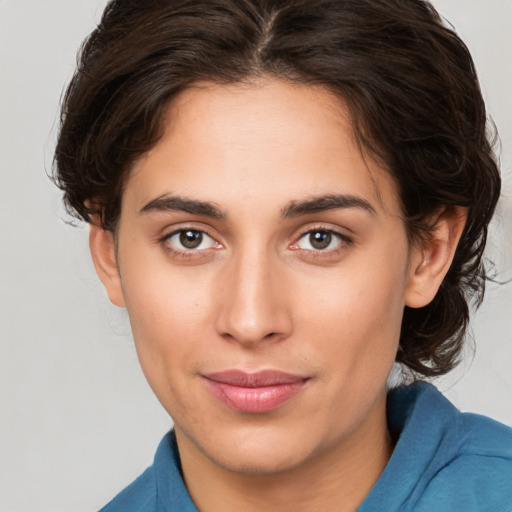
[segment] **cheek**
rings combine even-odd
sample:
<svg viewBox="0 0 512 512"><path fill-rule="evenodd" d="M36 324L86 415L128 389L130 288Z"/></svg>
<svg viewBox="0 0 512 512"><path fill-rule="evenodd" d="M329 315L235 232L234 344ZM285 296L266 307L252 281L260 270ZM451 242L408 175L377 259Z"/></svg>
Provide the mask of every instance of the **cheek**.
<svg viewBox="0 0 512 512"><path fill-rule="evenodd" d="M145 247L135 243L125 246L124 257L120 264L120 269L124 296L127 308L134 328L146 337L158 334L161 328L169 325L179 329L182 322L185 326L197 322L199 313L204 310L204 301L209 295L207 291L209 284L193 267L181 267L171 264L163 251L151 246Z"/></svg>
<svg viewBox="0 0 512 512"><path fill-rule="evenodd" d="M398 245L388 244L375 253L380 255L379 258L360 256L330 275L330 279L322 279L322 286L318 286L320 279L313 279L308 283L304 283L309 292L300 294L305 297L301 304L302 318L307 318L304 324L311 337L315 333L324 353L330 355L328 362L332 361L332 366L343 367L347 372L358 371L367 374L371 371L386 373L394 360L398 344L404 305L404 298L407 270L407 245L400 239Z"/></svg>
<svg viewBox="0 0 512 512"><path fill-rule="evenodd" d="M157 387L177 375L176 368L182 371L194 372L189 366L193 360L192 356L205 336L205 326L209 324L210 309L207 301L210 296L208 282L189 272L174 268L164 263L153 262L142 265L143 257L138 257L134 251L121 267L123 290L136 348L142 369L154 392L159 395Z"/></svg>

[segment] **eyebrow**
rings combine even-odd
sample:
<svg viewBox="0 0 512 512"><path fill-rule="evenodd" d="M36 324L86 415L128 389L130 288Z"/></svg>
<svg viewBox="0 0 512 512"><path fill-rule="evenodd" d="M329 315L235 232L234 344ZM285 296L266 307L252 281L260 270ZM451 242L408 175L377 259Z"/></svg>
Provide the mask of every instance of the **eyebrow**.
<svg viewBox="0 0 512 512"><path fill-rule="evenodd" d="M290 218L308 214L317 213L329 210L336 209L360 208L375 216L376 211L372 204L365 199L352 195L334 194L332 195L324 195L312 198L302 201L291 201L281 212L281 218Z"/></svg>
<svg viewBox="0 0 512 512"><path fill-rule="evenodd" d="M150 201L141 208L139 212L140 214L162 211L179 211L196 215L201 215L221 220L226 218L226 214L215 204L210 202L189 199L176 196L163 195Z"/></svg>
<svg viewBox="0 0 512 512"><path fill-rule="evenodd" d="M329 210L338 209L359 208L373 215L376 214L375 208L366 200L360 197L351 195L336 194L334 195L325 195L314 197L301 201L292 201L281 210L281 218L286 219ZM150 201L141 208L139 214L162 211L179 211L191 214L205 216L220 220L226 219L227 215L219 206L212 202L189 199L177 196L171 196L166 194Z"/></svg>

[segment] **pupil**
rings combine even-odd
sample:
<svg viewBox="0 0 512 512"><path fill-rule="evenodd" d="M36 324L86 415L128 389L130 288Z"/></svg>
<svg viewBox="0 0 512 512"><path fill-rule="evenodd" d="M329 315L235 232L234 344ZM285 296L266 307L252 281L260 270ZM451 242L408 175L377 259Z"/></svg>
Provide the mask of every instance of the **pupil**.
<svg viewBox="0 0 512 512"><path fill-rule="evenodd" d="M314 232L310 234L310 242L313 247L317 249L324 249L328 247L331 243L332 237L331 233L323 231L317 231L319 232Z"/></svg>
<svg viewBox="0 0 512 512"><path fill-rule="evenodd" d="M180 242L185 248L190 249L197 248L201 244L203 236L201 232L188 230L189 231L184 231L180 233Z"/></svg>

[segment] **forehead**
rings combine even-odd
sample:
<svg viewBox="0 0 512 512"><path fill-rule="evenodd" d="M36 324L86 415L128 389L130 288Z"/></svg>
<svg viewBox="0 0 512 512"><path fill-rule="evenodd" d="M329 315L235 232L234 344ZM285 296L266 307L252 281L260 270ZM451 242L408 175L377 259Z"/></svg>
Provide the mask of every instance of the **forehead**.
<svg viewBox="0 0 512 512"><path fill-rule="evenodd" d="M163 193L193 195L209 201L215 196L226 201L248 199L264 192L285 203L295 196L304 197L307 192L312 196L331 193L339 193L363 195L385 211L397 211L399 202L395 185L388 172L368 155L363 155L355 139L347 108L344 102L324 88L301 85L277 80L263 80L252 84L221 85L210 83L200 83L186 90L173 101L165 117L164 135L157 145L137 162L127 182L126 195L136 193L139 204Z"/></svg>

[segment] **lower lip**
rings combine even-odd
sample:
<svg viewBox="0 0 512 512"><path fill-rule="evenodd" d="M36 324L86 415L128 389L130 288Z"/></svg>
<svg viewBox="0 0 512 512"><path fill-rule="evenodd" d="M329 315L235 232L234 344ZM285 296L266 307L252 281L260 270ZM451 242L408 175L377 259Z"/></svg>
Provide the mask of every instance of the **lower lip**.
<svg viewBox="0 0 512 512"><path fill-rule="evenodd" d="M242 387L206 379L207 386L212 393L225 404L231 408L242 412L255 413L269 412L277 408L289 400L302 390L306 383L306 379L295 382L259 387Z"/></svg>

